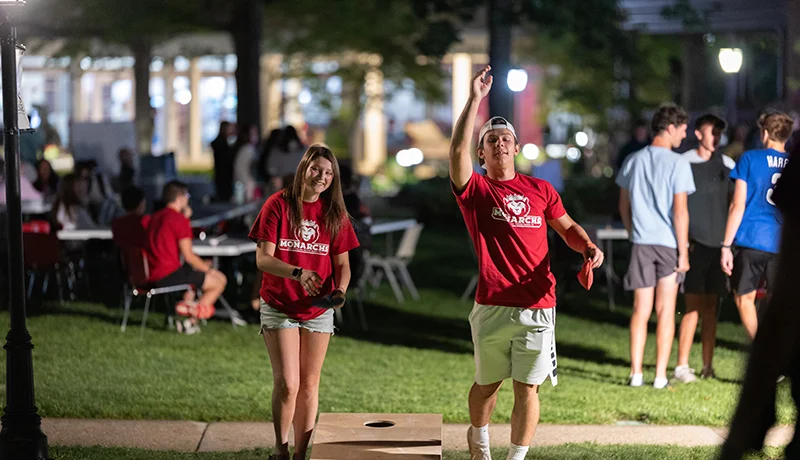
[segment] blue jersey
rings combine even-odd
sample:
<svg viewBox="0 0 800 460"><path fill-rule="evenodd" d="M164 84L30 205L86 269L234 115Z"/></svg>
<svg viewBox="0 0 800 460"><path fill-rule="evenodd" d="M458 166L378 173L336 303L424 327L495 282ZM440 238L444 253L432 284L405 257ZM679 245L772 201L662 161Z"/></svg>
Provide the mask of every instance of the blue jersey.
<svg viewBox="0 0 800 460"><path fill-rule="evenodd" d="M781 227L781 216L772 198L775 185L788 161L788 155L772 149L746 151L742 156L734 169L730 174L730 179L746 181L747 188L746 206L742 221L735 238L735 245L776 254L778 253Z"/></svg>

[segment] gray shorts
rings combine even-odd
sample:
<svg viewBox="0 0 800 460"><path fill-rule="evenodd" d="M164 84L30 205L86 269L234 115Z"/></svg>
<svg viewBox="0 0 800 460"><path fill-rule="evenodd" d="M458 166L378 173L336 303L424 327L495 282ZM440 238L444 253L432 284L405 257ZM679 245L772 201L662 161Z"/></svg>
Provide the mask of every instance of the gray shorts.
<svg viewBox="0 0 800 460"><path fill-rule="evenodd" d="M508 378L531 385L541 385L549 376L553 385L557 385L557 364L555 342L555 308L534 308L528 309L500 306L488 306L475 303L469 319L474 347L474 357L476 369L475 382L480 385L487 385L502 381Z"/></svg>
<svg viewBox="0 0 800 460"><path fill-rule="evenodd" d="M260 318L261 328L260 332L264 330L294 328L303 328L311 332L334 334L334 309L329 309L319 317L306 321L302 321L291 318L286 314L267 305L262 298L260 309Z"/></svg>
<svg viewBox="0 0 800 460"><path fill-rule="evenodd" d="M623 283L625 290L632 291L637 289L655 287L658 281L675 273L675 269L678 263L678 254L677 249L658 245L646 245L634 244L632 248L630 262L628 270L624 278ZM678 274L676 281L679 284L683 282L684 274Z"/></svg>

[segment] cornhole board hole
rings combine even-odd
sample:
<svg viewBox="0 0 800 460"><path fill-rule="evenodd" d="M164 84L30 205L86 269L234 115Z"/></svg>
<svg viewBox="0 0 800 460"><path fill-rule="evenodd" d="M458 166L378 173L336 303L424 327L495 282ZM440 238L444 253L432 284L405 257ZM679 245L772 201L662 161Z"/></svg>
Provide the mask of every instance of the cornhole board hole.
<svg viewBox="0 0 800 460"><path fill-rule="evenodd" d="M440 460L442 456L442 414L374 414L352 413L321 413L315 429L311 460L347 460L351 459L370 460Z"/></svg>

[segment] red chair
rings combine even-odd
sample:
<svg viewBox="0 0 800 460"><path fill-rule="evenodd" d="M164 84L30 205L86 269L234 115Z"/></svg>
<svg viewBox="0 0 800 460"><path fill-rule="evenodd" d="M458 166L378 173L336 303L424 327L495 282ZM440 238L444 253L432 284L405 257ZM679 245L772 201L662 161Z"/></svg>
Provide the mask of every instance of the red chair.
<svg viewBox="0 0 800 460"><path fill-rule="evenodd" d="M121 255L124 267L127 273L128 285L123 292L124 298L124 310L121 331L125 333L132 298L144 295L146 299L141 328L143 333L146 325L151 299L154 296L186 291L193 288L190 284L184 284L159 288L152 285L149 281L149 268L145 252L142 248L132 247L120 247Z"/></svg>
<svg viewBox="0 0 800 460"><path fill-rule="evenodd" d="M23 247L24 267L31 272L28 280L27 299L31 299L38 272L45 274L42 284L42 295L46 294L49 282L50 272L55 272L59 293L59 299L63 304L63 290L61 274L61 266L63 262L61 244L56 234L50 232L50 223L43 221L31 221L23 225Z"/></svg>

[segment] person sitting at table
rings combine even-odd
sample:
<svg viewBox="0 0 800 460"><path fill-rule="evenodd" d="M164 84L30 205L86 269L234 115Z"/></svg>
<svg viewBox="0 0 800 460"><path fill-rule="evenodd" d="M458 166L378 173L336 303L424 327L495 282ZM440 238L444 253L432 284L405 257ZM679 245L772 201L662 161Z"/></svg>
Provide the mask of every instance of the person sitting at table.
<svg viewBox="0 0 800 460"><path fill-rule="evenodd" d="M43 195L43 198L49 201L55 198L58 192L59 176L55 174L49 161L41 159L36 162L37 176L37 180L33 183L33 187Z"/></svg>
<svg viewBox="0 0 800 460"><path fill-rule="evenodd" d="M179 333L194 333L199 331L196 320L210 318L215 312L214 304L224 291L227 281L223 273L212 268L212 263L202 259L193 252L192 247L193 234L190 221L189 195L187 185L178 181L171 181L164 186L162 199L166 206L152 216L148 230L147 258L150 271L150 281L157 287L165 287L186 284L202 288L203 293L198 302L194 302L193 292L189 292L176 308L176 313L181 316L187 316L188 320L178 323ZM186 263L181 265L181 255Z"/></svg>
<svg viewBox="0 0 800 460"><path fill-rule="evenodd" d="M92 218L89 212L88 206L87 181L74 174L68 174L61 182L55 202L51 210L53 221L57 223L62 230L77 230L96 229L97 225Z"/></svg>
<svg viewBox="0 0 800 460"><path fill-rule="evenodd" d="M41 193L37 191L25 175L20 174L20 185L21 201L41 201L42 197ZM0 157L0 204L5 205L6 201L5 178L5 173L4 160Z"/></svg>
<svg viewBox="0 0 800 460"><path fill-rule="evenodd" d="M148 234L147 230L152 216L145 214L146 204L145 194L142 189L135 186L130 186L122 191L122 203L125 210L126 214L113 220L111 227L115 242L121 247L132 247L146 249L148 242Z"/></svg>
<svg viewBox="0 0 800 460"><path fill-rule="evenodd" d="M117 197L113 190L110 180L107 175L98 169L98 162L92 159L80 162L75 167L75 171L77 175L85 180L87 185L87 205L90 212L96 222L105 226L109 225L113 219L123 214L116 201Z"/></svg>

